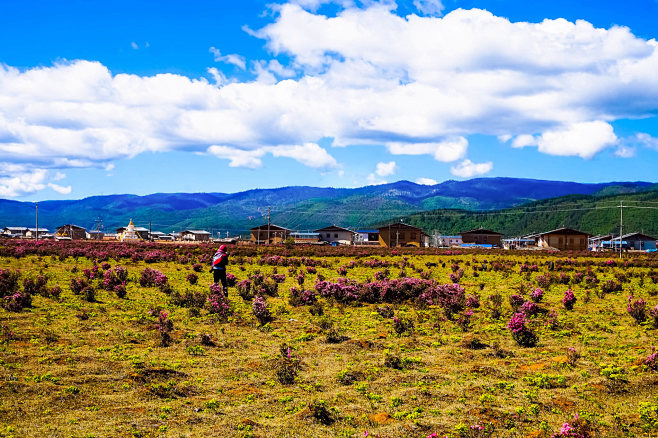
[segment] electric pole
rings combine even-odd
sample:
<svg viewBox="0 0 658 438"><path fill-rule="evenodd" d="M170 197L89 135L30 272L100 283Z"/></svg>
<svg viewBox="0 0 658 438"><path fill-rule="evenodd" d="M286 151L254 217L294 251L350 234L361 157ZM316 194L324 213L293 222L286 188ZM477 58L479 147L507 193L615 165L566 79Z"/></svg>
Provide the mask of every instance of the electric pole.
<svg viewBox="0 0 658 438"><path fill-rule="evenodd" d="M619 251L620 260L622 257L622 249L623 223L623 201L620 201L620 234L619 238L620 244Z"/></svg>
<svg viewBox="0 0 658 438"><path fill-rule="evenodd" d="M150 219L149 221L149 241L153 241L152 234L152 223Z"/></svg>
<svg viewBox="0 0 658 438"><path fill-rule="evenodd" d="M267 243L269 246L270 242L270 228L271 212L271 208L272 207L268 206L268 213L267 232Z"/></svg>
<svg viewBox="0 0 658 438"><path fill-rule="evenodd" d="M38 241L39 226L38 215L38 202L36 202L36 227L35 240Z"/></svg>

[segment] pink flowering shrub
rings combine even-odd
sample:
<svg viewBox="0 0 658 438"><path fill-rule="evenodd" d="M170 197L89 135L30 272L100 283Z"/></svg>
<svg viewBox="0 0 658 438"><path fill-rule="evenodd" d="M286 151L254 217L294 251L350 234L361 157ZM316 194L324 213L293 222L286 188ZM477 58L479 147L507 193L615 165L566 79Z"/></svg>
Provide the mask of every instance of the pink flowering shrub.
<svg viewBox="0 0 658 438"><path fill-rule="evenodd" d="M238 293L239 296L245 300L250 300L253 298L253 294L251 288L251 282L248 278L237 283L236 286Z"/></svg>
<svg viewBox="0 0 658 438"><path fill-rule="evenodd" d="M518 294L514 294L509 297L509 302L511 307L514 312L517 312L521 306L525 303L525 301L524 297Z"/></svg>
<svg viewBox="0 0 658 438"><path fill-rule="evenodd" d="M537 303L530 301L526 301L519 307L518 311L525 314L526 316L531 317L537 315L540 311L540 309Z"/></svg>
<svg viewBox="0 0 658 438"><path fill-rule="evenodd" d="M536 303L540 303L543 299L544 295L544 291L540 288L535 288L530 294L530 298L532 301Z"/></svg>
<svg viewBox="0 0 658 438"><path fill-rule="evenodd" d="M571 289L567 289L569 290L565 291L564 296L562 300L562 303L565 309L570 310L572 310L577 299L576 299L575 295Z"/></svg>
<svg viewBox="0 0 658 438"><path fill-rule="evenodd" d="M0 269L0 298L14 293L18 291L20 275L20 271L14 271L7 269Z"/></svg>
<svg viewBox="0 0 658 438"><path fill-rule="evenodd" d="M162 346L166 347L170 345L172 340L171 333L174 327L173 322L169 319L167 311L161 310L158 316L158 322L156 327L160 336L160 341Z"/></svg>
<svg viewBox="0 0 658 438"><path fill-rule="evenodd" d="M647 319L646 310L646 302L641 298L637 300L633 301L633 297L634 296L630 295L627 302L627 313L639 324L643 322Z"/></svg>
<svg viewBox="0 0 658 438"><path fill-rule="evenodd" d="M520 347L535 347L539 339L532 329L527 326L528 322L524 313L515 313L509 321L507 327L511 332L513 338Z"/></svg>
<svg viewBox="0 0 658 438"><path fill-rule="evenodd" d="M214 283L210 285L210 295L206 301L206 307L209 313L217 316L221 320L226 320L231 313L229 303L227 299L223 294L222 285Z"/></svg>
<svg viewBox="0 0 658 438"><path fill-rule="evenodd" d="M261 296L255 296L252 302L252 312L257 319L259 321L260 325L264 325L272 321L273 318L267 304L266 300Z"/></svg>
<svg viewBox="0 0 658 438"><path fill-rule="evenodd" d="M23 291L18 291L13 294L4 296L1 301L2 308L8 311L15 312L19 312L23 309L31 306L32 301L32 297L30 294Z"/></svg>
<svg viewBox="0 0 658 438"><path fill-rule="evenodd" d="M567 422L562 425L559 433L553 434L551 438L592 438L593 432L589 421L585 420L579 419L577 413L574 418L571 422Z"/></svg>
<svg viewBox="0 0 658 438"><path fill-rule="evenodd" d="M303 288L291 287L290 292L289 303L293 306L310 305L314 304L317 300L316 292L312 290L306 290Z"/></svg>
<svg viewBox="0 0 658 438"><path fill-rule="evenodd" d="M190 283L188 284L193 285L197 283L198 279L198 275L194 273L190 273L186 276L186 280Z"/></svg>

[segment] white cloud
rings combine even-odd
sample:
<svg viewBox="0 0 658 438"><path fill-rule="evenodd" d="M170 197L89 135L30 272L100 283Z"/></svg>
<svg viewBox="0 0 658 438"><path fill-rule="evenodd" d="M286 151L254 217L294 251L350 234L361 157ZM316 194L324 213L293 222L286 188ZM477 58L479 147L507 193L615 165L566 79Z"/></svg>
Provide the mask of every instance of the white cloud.
<svg viewBox="0 0 658 438"><path fill-rule="evenodd" d="M436 180L428 178L419 178L414 181L418 184L423 185L435 185L439 183Z"/></svg>
<svg viewBox="0 0 658 438"><path fill-rule="evenodd" d="M47 169L34 168L10 163L0 163L0 196L7 197L16 197L29 194L43 190L48 187L56 191L61 194L67 194L71 192L71 186L64 187L47 181L50 180L61 180L66 176L57 171L53 176Z"/></svg>
<svg viewBox="0 0 658 438"><path fill-rule="evenodd" d="M630 147L623 145L619 145L615 151L614 155L620 158L630 158L634 157L636 153L636 149L634 147Z"/></svg>
<svg viewBox="0 0 658 438"><path fill-rule="evenodd" d="M246 61L244 57L240 55L234 54L222 55L220 50L214 47L210 47L209 52L212 53L216 62L222 62L234 65L238 67L243 70L247 69L246 68Z"/></svg>
<svg viewBox="0 0 658 438"><path fill-rule="evenodd" d="M526 134L523 134L518 136L514 139L512 143L512 147L517 148L522 148L528 146L536 146L537 144L537 140L534 136Z"/></svg>
<svg viewBox="0 0 658 438"><path fill-rule="evenodd" d="M471 178L471 177L487 173L493 169L493 162L475 163L474 164L471 160L467 159L456 165L451 167L451 173L456 176L464 178Z"/></svg>
<svg viewBox="0 0 658 438"><path fill-rule="evenodd" d="M262 166L261 158L266 153L262 150L242 150L226 146L213 145L208 148L207 152L217 157L218 158L230 160L229 167L236 167L257 168Z"/></svg>
<svg viewBox="0 0 658 438"><path fill-rule="evenodd" d="M267 149L276 157L287 157L292 158L301 163L309 167L316 168L323 168L325 169L337 167L337 162L332 156L328 154L326 150L322 148L318 145L313 143L307 143L303 145L271 147Z"/></svg>
<svg viewBox="0 0 658 438"><path fill-rule="evenodd" d="M34 169L61 169L91 166L102 168L111 162L143 153L179 150L209 153L229 161L231 166L259 167L265 154L292 158L312 168L332 168L336 160L316 144L323 138L334 138L334 145L365 144L385 145L391 154L428 155L441 162L454 162L465 158L470 134L495 135L516 147L536 146L541 153L589 158L619 143L611 125L615 120L646 116L658 112L658 42L635 37L627 27L597 28L584 21L546 20L539 23L513 22L482 10L455 10L442 17L395 14L392 2L354 2L367 5L361 9L346 0L335 16L321 15L323 0L302 0L273 7L273 22L252 34L262 38L273 56L266 60L248 60L238 55L223 55L217 48L210 48L216 59L256 73L257 79L243 82L227 78L217 69L209 68L210 80L165 73L152 76L113 74L99 62L64 61L49 67L20 69L0 64L0 161L29 165ZM5 194L47 185L50 179L36 180L19 172L0 176ZM484 167L465 161L454 168L463 173L473 168L477 175ZM637 137L636 143L652 145L652 137ZM419 7L439 7L439 2L423 1Z"/></svg>
<svg viewBox="0 0 658 438"><path fill-rule="evenodd" d="M412 143L390 142L386 144L390 154L399 155L403 154L408 155L432 155L437 161L444 162L452 162L464 157L468 147L468 140L463 137L455 137L438 142L426 143Z"/></svg>
<svg viewBox="0 0 658 438"><path fill-rule="evenodd" d="M658 150L658 138L652 136L646 133L639 133L629 140L633 142L643 146Z"/></svg>
<svg viewBox="0 0 658 438"><path fill-rule="evenodd" d="M133 41L132 43L131 41L131 45L132 49L137 50L139 49L139 47L137 43Z"/></svg>
<svg viewBox="0 0 658 438"><path fill-rule="evenodd" d="M575 123L565 127L544 132L537 140L537 144L539 151L553 155L568 156L579 156L583 158L590 158L603 149L609 146L616 144L617 138L611 125L600 121L590 122Z"/></svg>
<svg viewBox="0 0 658 438"><path fill-rule="evenodd" d="M378 185L387 184L387 181L377 177L374 173L372 173L367 176L367 185Z"/></svg>
<svg viewBox="0 0 658 438"><path fill-rule="evenodd" d="M414 0L413 4L418 10L420 12L426 15L441 15L444 9L444 6L441 0Z"/></svg>
<svg viewBox="0 0 658 438"><path fill-rule="evenodd" d="M375 173L379 176L383 177L388 176L395 174L397 170L397 166L394 160L389 162L380 162L376 165L376 169Z"/></svg>
<svg viewBox="0 0 658 438"><path fill-rule="evenodd" d="M48 187L49 187L56 192L60 194L70 194L72 190L72 186L70 185L66 186L62 186L57 184L52 183L48 183Z"/></svg>

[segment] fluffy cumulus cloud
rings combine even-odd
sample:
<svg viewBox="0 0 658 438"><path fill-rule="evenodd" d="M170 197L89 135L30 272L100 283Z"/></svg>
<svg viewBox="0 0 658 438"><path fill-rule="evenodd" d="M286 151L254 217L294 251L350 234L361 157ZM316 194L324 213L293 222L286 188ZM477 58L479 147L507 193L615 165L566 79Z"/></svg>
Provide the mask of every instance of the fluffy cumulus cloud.
<svg viewBox="0 0 658 438"><path fill-rule="evenodd" d="M248 60L237 54L223 55L219 48L210 49L217 60L246 70L252 66L253 81L229 79L215 67L208 70L214 80L170 74L147 76L113 73L100 63L81 60L28 69L0 66L0 163L30 164L31 172L0 170L0 189L7 195L48 187L55 169L95 166L102 169L113 161L146 152L181 150L208 153L228 161L229 166L259 167L265 155L293 159L311 168L339 168L333 156L317 142L331 137L334 146L384 145L391 154L426 155L440 162L453 163L452 172L464 177L488 172L492 163L475 164L467 159L469 135L480 134L496 136L516 147L536 147L540 153L591 158L603 149L620 145L611 125L614 120L658 112L658 42L637 38L625 27L596 28L586 21L546 20L539 23L513 22L483 10L455 10L440 18L441 1L416 0L417 15L397 16L393 2L332 1L340 6L335 16L322 15L324 0L299 0L274 7L271 24L253 32L273 55L271 60Z"/></svg>
<svg viewBox="0 0 658 438"><path fill-rule="evenodd" d="M416 183L422 185L435 185L439 183L435 180L430 178L418 178L417 180L416 178Z"/></svg>
<svg viewBox="0 0 658 438"><path fill-rule="evenodd" d="M376 169L375 173L379 176L389 176L395 174L397 170L397 166L395 161L391 161L389 162L380 162L376 165Z"/></svg>
<svg viewBox="0 0 658 438"><path fill-rule="evenodd" d="M458 165L451 166L451 173L456 176L464 178L469 178L480 175L490 172L493 168L493 162L474 163L470 160L466 159L457 164Z"/></svg>

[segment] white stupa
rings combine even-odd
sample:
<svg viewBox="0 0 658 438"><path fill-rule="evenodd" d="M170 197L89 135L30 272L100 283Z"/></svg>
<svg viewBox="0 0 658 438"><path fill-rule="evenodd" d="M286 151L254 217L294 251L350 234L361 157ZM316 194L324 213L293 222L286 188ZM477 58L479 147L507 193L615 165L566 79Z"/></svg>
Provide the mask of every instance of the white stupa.
<svg viewBox="0 0 658 438"><path fill-rule="evenodd" d="M140 241L142 240L135 230L135 227L131 219L129 224L124 231L120 234L120 238L119 240L123 242L129 242Z"/></svg>

